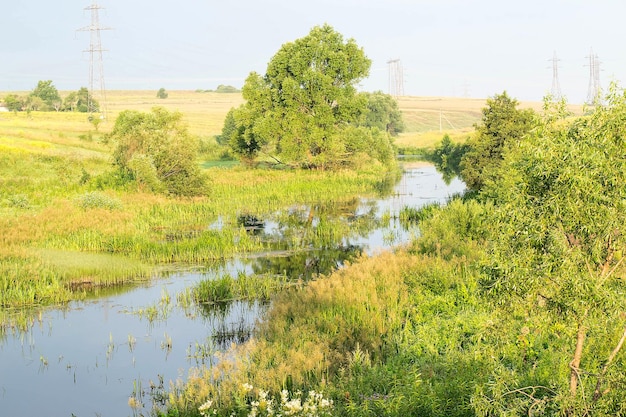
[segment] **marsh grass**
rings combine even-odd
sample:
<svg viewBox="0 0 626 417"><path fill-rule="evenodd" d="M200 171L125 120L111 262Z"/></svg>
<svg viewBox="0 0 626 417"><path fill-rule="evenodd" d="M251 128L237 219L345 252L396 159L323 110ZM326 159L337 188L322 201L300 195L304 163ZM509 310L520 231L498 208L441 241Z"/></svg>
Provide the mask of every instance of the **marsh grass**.
<svg viewBox="0 0 626 417"><path fill-rule="evenodd" d="M433 393L431 383L436 381L436 390L450 390L444 379L451 377L449 363L440 369L427 363L441 352L454 354L460 340L469 340L475 332L480 331L482 316L474 317L458 329L458 311L480 310L480 306L472 292L472 280L457 263L447 263L437 258L400 253L383 253L375 258L364 258L326 277L321 277L305 286L284 289L275 296L270 309L251 340L223 356L217 355L213 366L193 374L184 382L171 387L169 407L174 410L189 410L185 415L195 415L192 410L201 405L202 398L212 398L219 415L227 415L238 407L242 385L264 386L271 396L279 395L282 390L296 391L323 390L329 393L337 408L333 415L361 416L364 410L370 415L407 416L430 407ZM448 398L468 396L470 391L450 391ZM422 374L428 368L432 372L426 385Z"/></svg>
<svg viewBox="0 0 626 417"><path fill-rule="evenodd" d="M42 261L57 273L61 279L69 283L71 289L89 288L115 285L128 281L131 277L135 279L148 278L153 272L153 267L143 262L105 253L94 253L49 249L42 249L37 252L41 257Z"/></svg>
<svg viewBox="0 0 626 417"><path fill-rule="evenodd" d="M109 92L109 118L95 131L84 114L41 112L3 114L0 120L0 270L5 287L17 282L0 295L0 305L13 305L58 302L85 295L83 291L72 295L72 282L95 281L106 285L147 276L145 264L153 266L165 263L204 263L254 251L269 250L268 243L247 234L237 223L237 217L245 212L262 218L284 207L299 204L345 202L356 194L372 196L389 189L398 173L386 175L384 167L373 165L364 166L359 172L344 171L330 175L325 172L260 169L247 169L229 162L207 163L203 169L211 179L210 196L191 199L178 199L144 193L119 181L111 167L111 145L103 140L118 113L126 109L148 111L156 104L182 112L191 132L199 136L205 145L207 157L217 153L213 136L220 133L224 117L231 108L244 102L240 94L197 93L188 91L171 92L167 100L158 100L152 91L121 92ZM399 106L410 112L425 104L406 99ZM316 232L330 238L333 231L323 225ZM408 134L422 129L410 121ZM211 227L219 218L223 227L216 229ZM84 261L84 266L78 266L78 260ZM103 259L112 259L109 266Z"/></svg>
<svg viewBox="0 0 626 417"><path fill-rule="evenodd" d="M17 297L15 290L2 294L3 302L12 304L66 300L69 294L61 288L73 288L72 282L92 281L105 285L146 277L146 269L142 264L155 265L166 263L204 263L250 252L268 250L268 243L256 238L237 225L237 218L244 210L262 217L288 205L318 201L325 202L346 200L355 194L374 194L381 172L375 169L359 173L345 172L332 176L318 172L276 171L214 168L206 170L213 179L211 196L192 199L176 199L137 192L119 190L95 191L79 183L80 170L70 164L69 172L53 168L62 161L55 156L47 163L34 155L35 160L42 164L41 178L26 176L26 167L18 157L15 161L25 171L19 183L15 177L8 182L0 202L0 266L11 270L11 279L19 281L36 293L43 291L43 286L33 285L33 277L47 277L54 284L46 285L44 293ZM224 226L217 229L211 227L219 218ZM114 256L110 264L101 261L106 255ZM59 297L51 297L48 290L60 292ZM77 266L79 258L86 261L81 269ZM78 260L70 263L68 253ZM68 179L60 179L60 174L69 175ZM51 253L60 256L55 262Z"/></svg>
<svg viewBox="0 0 626 417"><path fill-rule="evenodd" d="M288 277L280 275L248 275L241 272L236 278L227 274L214 279L206 279L201 281L193 287L192 292L193 299L198 303L220 303L238 300L252 300L269 301L272 296L281 290L289 286L300 285L302 283L295 282L291 282Z"/></svg>

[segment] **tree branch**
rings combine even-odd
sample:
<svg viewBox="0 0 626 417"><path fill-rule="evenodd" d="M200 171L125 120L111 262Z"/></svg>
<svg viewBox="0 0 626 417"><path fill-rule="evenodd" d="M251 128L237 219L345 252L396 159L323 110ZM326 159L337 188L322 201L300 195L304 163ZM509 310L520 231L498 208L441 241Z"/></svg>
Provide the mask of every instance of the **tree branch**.
<svg viewBox="0 0 626 417"><path fill-rule="evenodd" d="M600 390L605 376L607 372L609 367L621 349L623 345L626 340L626 326L622 335L619 341L609 356L600 373L598 377L593 397L593 401L597 401L603 395L608 391L608 389L602 392Z"/></svg>

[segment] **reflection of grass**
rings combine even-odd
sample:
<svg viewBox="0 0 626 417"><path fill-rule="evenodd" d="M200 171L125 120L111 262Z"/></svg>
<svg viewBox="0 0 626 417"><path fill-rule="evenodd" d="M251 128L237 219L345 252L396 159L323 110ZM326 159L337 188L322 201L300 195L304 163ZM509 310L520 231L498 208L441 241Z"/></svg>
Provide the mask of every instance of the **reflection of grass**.
<svg viewBox="0 0 626 417"><path fill-rule="evenodd" d="M73 283L74 286L102 286L110 285L125 281L130 277L147 277L153 269L142 262L125 258L117 255L50 249L39 250L42 261L46 264L54 268L58 275Z"/></svg>

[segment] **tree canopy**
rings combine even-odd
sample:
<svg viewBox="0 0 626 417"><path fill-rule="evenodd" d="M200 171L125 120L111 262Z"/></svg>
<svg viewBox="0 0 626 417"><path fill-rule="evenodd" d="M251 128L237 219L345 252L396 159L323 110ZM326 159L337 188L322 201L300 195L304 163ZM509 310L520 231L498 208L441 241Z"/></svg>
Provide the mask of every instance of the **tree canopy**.
<svg viewBox="0 0 626 417"><path fill-rule="evenodd" d="M281 162L303 167L327 169L350 164L357 154L370 154L377 158L387 158L392 154L389 135L376 133L381 129L360 125L359 120L366 111L369 98L357 92L356 84L368 75L371 62L353 39L346 40L328 24L313 28L307 36L283 45L270 61L265 76L254 72L248 76L243 89L243 96L246 102L232 113L236 128L229 127L230 135L229 142L234 152L244 158L253 159L263 152Z"/></svg>
<svg viewBox="0 0 626 417"><path fill-rule="evenodd" d="M527 407L534 401L557 402L561 410L570 415L579 415L567 410L601 411L610 415L623 413L623 389L626 379L623 374L624 358L618 355L626 338L626 326L623 315L626 310L622 268L623 250L626 245L626 191L626 149L624 141L626 130L626 93L615 91L607 99L607 105L598 107L589 115L568 123L561 123L556 119L541 123L523 140L504 152L498 180L485 186L483 194L495 205L491 219L494 234L485 288L503 305L516 305L530 317L542 317L543 329L556 325L561 326L561 336L566 349L558 351L557 344L540 358L544 363L552 361L552 368L559 371L542 380L540 385L552 387L540 397L528 398L522 402ZM520 403L520 396L499 399L496 390L491 395L508 406L515 402Z"/></svg>
<svg viewBox="0 0 626 417"><path fill-rule="evenodd" d="M168 94L165 88L161 87L158 91L156 97L161 99L165 99L168 98Z"/></svg>
<svg viewBox="0 0 626 417"><path fill-rule="evenodd" d="M113 155L114 164L121 170L124 175L135 180L144 187L152 191L165 191L171 194L187 196L200 195L206 192L206 180L203 176L197 163L198 140L189 134L180 112L172 112L160 107L155 107L148 113L128 110L120 113L112 130L108 135L108 139L114 141L116 145Z"/></svg>
<svg viewBox="0 0 626 417"><path fill-rule="evenodd" d="M459 165L462 178L470 190L480 190L488 179L497 173L496 169L501 163L503 151L507 145L521 140L533 127L534 111L530 109L521 110L517 108L518 102L504 92L487 100L487 106L482 109L482 118L480 123L475 126L476 130L474 134L466 143L465 152L462 157Z"/></svg>
<svg viewBox="0 0 626 417"><path fill-rule="evenodd" d="M36 97L42 100L49 109L54 109L58 111L60 109L62 101L58 91L51 80L44 81L39 81L35 89L31 92L30 97Z"/></svg>
<svg viewBox="0 0 626 417"><path fill-rule="evenodd" d="M404 131L405 127L401 112L399 109L397 101L390 95L379 91L372 93L362 93L367 99L366 109L362 113L362 119L361 123L365 126L371 127L375 127L382 131L388 132L391 136L395 136Z"/></svg>
<svg viewBox="0 0 626 417"><path fill-rule="evenodd" d="M62 110L65 111L75 111L85 113L89 111L89 107L90 93L86 87L82 87L77 91L71 92L64 98ZM95 99L91 98L91 103L93 110L98 111L99 105Z"/></svg>

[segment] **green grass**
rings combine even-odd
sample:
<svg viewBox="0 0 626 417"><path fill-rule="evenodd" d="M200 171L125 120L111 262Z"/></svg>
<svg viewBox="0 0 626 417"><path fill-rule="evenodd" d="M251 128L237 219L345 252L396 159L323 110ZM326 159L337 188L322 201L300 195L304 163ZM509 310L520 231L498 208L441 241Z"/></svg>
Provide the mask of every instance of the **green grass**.
<svg viewBox="0 0 626 417"><path fill-rule="evenodd" d="M229 109L242 103L241 94L198 93L187 91L171 91L168 99L160 100L153 91L119 92L108 93L109 119L96 131L84 114L47 112L5 113L0 116L0 269L4 274L4 283L19 282L1 295L0 306L57 302L85 295L68 291L78 283L92 280L100 285L107 285L146 276L146 270L164 263L201 263L265 249L264 243L251 238L237 224L237 215L248 214L262 218L286 206L314 202L324 204L349 201L356 194L373 195L393 184L393 178L386 178L382 167L368 166L358 172L346 171L333 173L262 169L247 169L236 162L220 158L228 156L214 141L213 136L220 133L223 120ZM146 111L157 105L182 112L191 132L203 138L202 157L198 162L210 179L209 196L191 199L177 199L145 193L138 189L122 185L113 173L111 162L112 145L102 142L103 135L111 129L116 115L126 109ZM399 100L409 128L403 139L410 147L416 144L407 139L413 134L422 134L430 128L433 106L441 107L443 102L451 106L447 111L458 113L459 120L475 113L475 105L468 110L455 102L406 99ZM225 226L220 231L209 228L219 218ZM68 261L71 257L84 260L85 268ZM112 261L110 267L105 267L105 258Z"/></svg>
<svg viewBox="0 0 626 417"><path fill-rule="evenodd" d="M208 303L208 304L228 302L238 300L256 300L269 301L272 296L281 290L289 286L298 285L298 282L289 282L289 278L284 276L254 275L239 274L237 277L226 275L213 279L203 280L194 286L191 291L194 300L198 303Z"/></svg>

